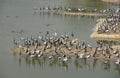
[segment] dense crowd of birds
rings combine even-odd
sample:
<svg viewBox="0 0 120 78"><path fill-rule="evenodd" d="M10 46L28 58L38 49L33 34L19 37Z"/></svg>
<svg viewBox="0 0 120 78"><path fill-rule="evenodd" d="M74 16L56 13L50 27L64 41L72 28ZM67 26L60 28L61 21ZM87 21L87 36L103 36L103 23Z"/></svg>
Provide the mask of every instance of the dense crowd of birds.
<svg viewBox="0 0 120 78"><path fill-rule="evenodd" d="M32 35L29 39L28 36L26 39L23 37L20 38L20 41L17 41L14 37L13 44L14 42L14 47L11 49L15 52L21 54L19 55L24 55L31 58L37 58L41 59L45 57L49 58L50 59L57 59L62 62L67 62L69 59L70 58L74 57L80 59L86 59L91 58L100 59L102 58L106 60L103 62L107 63L110 59L116 59L115 64L120 64L120 59L119 61L120 55L120 49L116 48L113 48L110 44L108 45L104 45L102 42L98 41L97 44L96 48L94 48L88 43L82 40L75 38L74 32L73 34L72 32L69 36L68 33L63 33L65 34L58 35L58 33L54 32L52 34L48 31L46 31L45 35L41 35L36 38L35 39Z"/></svg>
<svg viewBox="0 0 120 78"><path fill-rule="evenodd" d="M20 52L20 56L22 53L22 51L26 52L24 53L30 56L31 57L36 57L36 56L40 58L43 56L48 54L49 58L52 58L57 56L59 60L60 58L61 60L61 56L63 56L64 60L63 58L63 61L67 61L68 57L69 55L70 57L70 52L72 56L72 52L74 54L73 50L76 51L80 49L80 48L85 50L83 51L86 52L88 47L91 49L92 48L89 44L84 42L84 41L77 39L72 39L74 38L74 34L72 32L70 37L67 33L60 35L62 36L58 36L58 35L55 31L50 37L50 34L48 30L45 35L46 36L38 36L38 38L33 38L31 35L31 38L26 37L28 38L26 39L22 37L20 39L22 43L23 44L18 44L15 39L13 41L14 45L22 50ZM24 48L24 50L23 50L20 48ZM76 53L77 55L77 52Z"/></svg>
<svg viewBox="0 0 120 78"><path fill-rule="evenodd" d="M118 9L111 10L113 11L107 15L105 19L100 21L101 22L99 26L98 27L97 32L100 33L110 33L108 34L115 33L120 34L120 8L116 8ZM98 23L99 23L99 22L98 21Z"/></svg>

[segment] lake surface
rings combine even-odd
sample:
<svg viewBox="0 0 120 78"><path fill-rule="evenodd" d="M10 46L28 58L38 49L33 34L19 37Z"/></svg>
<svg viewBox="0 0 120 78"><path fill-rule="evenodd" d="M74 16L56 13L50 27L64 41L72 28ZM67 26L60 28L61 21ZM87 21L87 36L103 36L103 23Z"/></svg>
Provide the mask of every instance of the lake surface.
<svg viewBox="0 0 120 78"><path fill-rule="evenodd" d="M0 78L31 78L35 77L44 78L74 78L72 77L83 78L120 78L120 66L114 65L112 62L110 65L106 65L101 62L102 61L92 60L82 60L84 61L76 60L71 60L66 64L60 64L56 61L51 62L47 59L42 60L32 59L27 58L18 56L19 55L14 55L10 48L13 44L12 42L14 37L18 38L19 39L21 35L20 32L23 32L22 36L29 36L34 35L34 37L38 36L41 31L43 34L48 30L52 32L55 31L58 33L67 32L67 33L71 33L71 32L75 33L75 37L82 39L88 42L93 46L95 46L96 45L94 40L89 37L92 32L92 28L94 27L96 20L99 17L91 17L83 16L85 17L78 16L74 16L54 15L50 14L50 15L45 14L41 14L38 12L34 12L32 7L48 6L48 5L52 6L63 5L61 6L79 7L83 6L84 7L92 9L92 8L96 8L101 9L117 7L117 6L118 5L105 3L98 0L47 0L0 0Z"/></svg>

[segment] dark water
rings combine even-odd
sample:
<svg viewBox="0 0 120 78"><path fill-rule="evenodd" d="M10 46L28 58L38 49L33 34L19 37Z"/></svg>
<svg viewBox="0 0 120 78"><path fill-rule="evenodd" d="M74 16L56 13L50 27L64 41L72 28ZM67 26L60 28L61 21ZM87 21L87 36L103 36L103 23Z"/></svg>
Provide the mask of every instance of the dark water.
<svg viewBox="0 0 120 78"><path fill-rule="evenodd" d="M11 45L12 47L12 42L14 35L17 39L21 36L20 32L23 32L23 36L27 36L34 35L35 37L39 35L39 31L43 33L48 30L52 32L53 30L58 32L57 33L65 32L69 33L73 32L75 33L75 37L82 39L88 42L93 46L95 46L95 41L91 39L89 37L92 32L92 28L94 27L95 23L95 22L98 17L91 17L71 16L49 15L45 14L45 15L33 12L33 7L47 6L50 5L50 6L59 5L74 7L81 7L81 6L89 8L95 8L102 9L112 7L117 7L115 6L117 5L104 3L98 0L48 0L0 0L0 78L30 78L34 77L47 78L71 78L75 77L80 78L80 77L85 78L119 78L120 76L120 66L117 66L112 63L109 65L105 65L100 61L89 60L85 61L78 61L70 60L68 64L59 64L59 63L55 61L51 63L49 60L42 61L35 59L30 59L13 55L13 54L10 49Z"/></svg>

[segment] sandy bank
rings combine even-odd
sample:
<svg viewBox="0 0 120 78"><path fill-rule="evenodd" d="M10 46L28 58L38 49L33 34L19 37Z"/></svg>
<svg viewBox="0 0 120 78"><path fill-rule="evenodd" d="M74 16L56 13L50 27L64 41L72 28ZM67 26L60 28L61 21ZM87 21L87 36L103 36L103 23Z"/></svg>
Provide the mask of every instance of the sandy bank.
<svg viewBox="0 0 120 78"><path fill-rule="evenodd" d="M70 15L77 15L84 16L82 15L87 16L104 16L106 14L95 13L91 13L79 12L62 12L59 14Z"/></svg>
<svg viewBox="0 0 120 78"><path fill-rule="evenodd" d="M120 41L120 34L98 34L97 32L93 32L95 33L92 33L90 37L97 40L101 40L114 41Z"/></svg>
<svg viewBox="0 0 120 78"><path fill-rule="evenodd" d="M102 0L102 1L111 3L115 3L120 4L120 0Z"/></svg>
<svg viewBox="0 0 120 78"><path fill-rule="evenodd" d="M109 53L111 54L103 55L103 50L96 51L98 52L96 53L95 57L93 57L95 50L95 48L89 49L91 48L87 48L87 52L83 52L85 51L84 48L76 49L75 47L71 47L72 49L73 50L69 50L63 47L62 46L61 50L58 51L58 54L54 53L53 48L49 49L48 49L45 51L44 51L43 55L46 57L48 57L53 54L54 55L56 56L54 57L59 57L60 56L64 53L68 56L66 57L70 57L70 58L75 56L76 53L80 55L83 55L84 58L87 58L89 55L89 58L93 59L106 60L115 60L120 59L119 57L115 57L117 56L112 52L117 49L119 50L119 55L120 53L120 46L113 46L113 48L112 46L113 50L108 50L111 52ZM28 56L25 51L26 47L20 48L14 46L14 47L11 48L12 51L17 54L20 54L21 51L21 55L24 56ZM30 51L32 52L33 51L33 47L30 47ZM110 55L110 59L109 57Z"/></svg>

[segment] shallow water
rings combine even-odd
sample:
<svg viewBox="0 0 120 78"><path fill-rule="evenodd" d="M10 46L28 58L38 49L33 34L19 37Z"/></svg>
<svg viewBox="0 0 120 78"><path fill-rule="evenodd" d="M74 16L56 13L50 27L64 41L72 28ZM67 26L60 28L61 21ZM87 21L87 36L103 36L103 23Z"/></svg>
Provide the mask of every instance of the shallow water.
<svg viewBox="0 0 120 78"><path fill-rule="evenodd" d="M12 43L13 37L19 38L22 35L19 33L23 32L22 36L29 36L34 35L34 37L38 36L40 31L43 34L48 30L52 32L56 31L59 33L65 32L70 33L72 32L75 33L75 37L82 39L88 42L93 46L95 46L95 41L91 39L89 37L92 32L92 28L94 27L95 23L95 22L98 17L89 17L83 16L85 17L77 16L73 16L55 15L49 14L51 15L43 14L39 14L37 11L36 14L33 10L33 7L47 6L50 5L50 6L59 5L74 7L81 7L81 6L89 8L95 8L102 9L110 7L112 8L117 6L116 5L104 3L99 1L100 0L93 1L95 0L75 0L77 1L71 0L0 0L0 78L21 78L21 77L25 78L32 77L55 78L55 77L59 78L63 77L66 78L77 77L81 77L88 78L86 77L93 78L119 78L120 76L120 66L117 66L112 63L106 67L101 61L97 61L97 63L94 62L96 61L91 60L87 60L87 65L84 61L74 62L74 60L70 60L68 64L62 64L56 63L50 64L50 61L46 59L46 60L41 62L40 60L33 59L33 60L22 57L15 55L11 52L10 48L13 44Z"/></svg>

